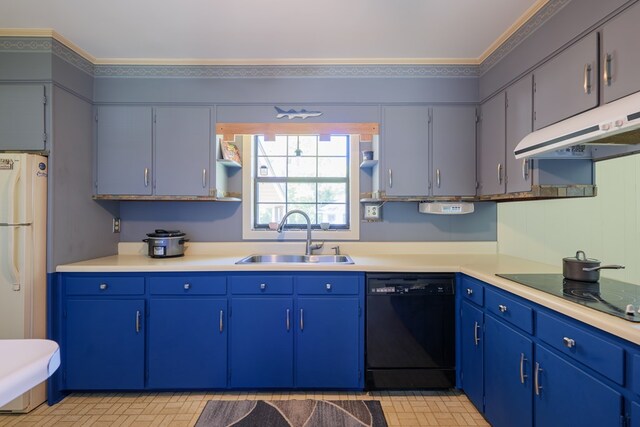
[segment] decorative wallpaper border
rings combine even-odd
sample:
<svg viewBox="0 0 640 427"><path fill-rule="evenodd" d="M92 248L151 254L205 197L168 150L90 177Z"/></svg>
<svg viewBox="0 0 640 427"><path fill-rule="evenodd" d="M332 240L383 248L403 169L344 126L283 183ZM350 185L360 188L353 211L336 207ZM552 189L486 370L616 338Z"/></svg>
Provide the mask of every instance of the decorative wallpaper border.
<svg viewBox="0 0 640 427"><path fill-rule="evenodd" d="M0 37L0 52L50 52L86 73L96 77L212 78L418 78L441 77L477 77L483 75L532 33L572 0L550 0L479 65L469 64L425 64L407 65L403 64L359 65L336 64L332 65L125 65L95 64L53 37Z"/></svg>

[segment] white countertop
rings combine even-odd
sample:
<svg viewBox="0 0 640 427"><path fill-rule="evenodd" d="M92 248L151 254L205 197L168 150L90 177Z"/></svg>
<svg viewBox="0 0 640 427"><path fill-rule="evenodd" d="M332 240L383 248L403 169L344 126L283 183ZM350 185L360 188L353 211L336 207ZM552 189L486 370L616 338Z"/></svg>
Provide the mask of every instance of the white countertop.
<svg viewBox="0 0 640 427"><path fill-rule="evenodd" d="M59 345L53 341L40 339L16 339L14 340L0 340L0 407L6 404L48 378L60 365Z"/></svg>
<svg viewBox="0 0 640 427"><path fill-rule="evenodd" d="M488 254L486 248L467 252L438 254L428 250L418 254L384 253L367 255L343 251L351 256L355 264L350 265L286 264L235 265L235 262L251 253L246 252L235 254L206 254L196 253L177 258L153 259L132 251L122 251L127 253L58 266L57 272L107 273L120 272L188 272L219 271L311 271L412 272L461 272L593 326L634 343L640 345L640 324L627 321L580 305L529 287L496 276L496 274L535 273L551 273L562 274L561 259L557 266L539 263L504 255ZM281 252L255 251L252 253L283 253ZM466 246L462 245L457 248L463 251ZM389 252L395 252L395 248L389 248Z"/></svg>

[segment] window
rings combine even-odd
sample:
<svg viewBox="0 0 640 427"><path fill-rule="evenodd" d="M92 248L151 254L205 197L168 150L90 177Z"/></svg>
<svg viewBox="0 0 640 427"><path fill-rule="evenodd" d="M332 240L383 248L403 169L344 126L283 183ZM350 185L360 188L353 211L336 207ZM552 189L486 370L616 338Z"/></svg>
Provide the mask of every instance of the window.
<svg viewBox="0 0 640 427"><path fill-rule="evenodd" d="M319 224L328 225L334 229L348 229L350 225L349 210L350 194L349 179L349 135L332 135L328 141L321 141L318 135L277 135L273 141L266 141L263 135L255 135L253 159L256 173L254 184L254 229L268 229L270 223L280 222L286 212L295 209L305 212L309 217L313 228L321 228ZM306 223L301 215L292 215L287 220L287 228L299 228Z"/></svg>
<svg viewBox="0 0 640 427"><path fill-rule="evenodd" d="M244 135L242 142L242 157L246 166L242 169L243 195L243 239L258 240L293 240L304 239L306 234L306 222L303 216L294 214L289 217L282 233L274 231L274 223L279 223L286 213L294 209L302 210L309 216L313 231L313 238L317 240L359 240L359 155L360 134L335 133L328 135L288 132L284 131L265 138L262 134ZM328 224L330 229L320 230Z"/></svg>

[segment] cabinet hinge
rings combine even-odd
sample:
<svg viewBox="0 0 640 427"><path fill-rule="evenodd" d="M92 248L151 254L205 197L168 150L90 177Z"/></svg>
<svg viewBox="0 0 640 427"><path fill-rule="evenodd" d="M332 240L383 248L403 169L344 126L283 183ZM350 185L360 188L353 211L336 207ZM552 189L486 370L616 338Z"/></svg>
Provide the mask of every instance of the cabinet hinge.
<svg viewBox="0 0 640 427"><path fill-rule="evenodd" d="M157 116L154 112L153 119L153 123L156 123L157 119Z"/></svg>
<svg viewBox="0 0 640 427"><path fill-rule="evenodd" d="M621 415L620 418L620 423L621 427L626 427L627 425L627 417L623 415Z"/></svg>
<svg viewBox="0 0 640 427"><path fill-rule="evenodd" d="M476 110L476 115L475 120L476 118L476 123L479 123L481 120L481 114L478 110L477 108Z"/></svg>
<svg viewBox="0 0 640 427"><path fill-rule="evenodd" d="M43 105L46 105L47 103L47 96L45 95L43 95Z"/></svg>
<svg viewBox="0 0 640 427"><path fill-rule="evenodd" d="M43 133L43 141L46 142L47 140L47 133L45 133L47 132Z"/></svg>
<svg viewBox="0 0 640 427"><path fill-rule="evenodd" d="M428 123L431 124L433 119L432 112L431 108L430 110L429 108L428 115Z"/></svg>
<svg viewBox="0 0 640 427"><path fill-rule="evenodd" d="M508 108L509 104L508 97L509 96L505 95L505 108Z"/></svg>
<svg viewBox="0 0 640 427"><path fill-rule="evenodd" d="M537 85L535 81L533 84L533 92L535 93L537 89Z"/></svg>
<svg viewBox="0 0 640 427"><path fill-rule="evenodd" d="M535 121L537 119L537 115L535 110L533 113L533 120Z"/></svg>
<svg viewBox="0 0 640 427"><path fill-rule="evenodd" d="M481 188L480 187L480 183L477 181L476 180L475 187L477 189Z"/></svg>
<svg viewBox="0 0 640 427"><path fill-rule="evenodd" d="M97 121L98 123L98 114L96 111L94 119L96 123Z"/></svg>

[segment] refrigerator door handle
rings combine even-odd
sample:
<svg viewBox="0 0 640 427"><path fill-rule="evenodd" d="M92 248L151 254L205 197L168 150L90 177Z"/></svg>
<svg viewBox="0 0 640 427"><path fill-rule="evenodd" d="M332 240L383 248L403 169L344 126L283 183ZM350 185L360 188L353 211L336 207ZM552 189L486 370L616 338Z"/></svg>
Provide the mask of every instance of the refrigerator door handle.
<svg viewBox="0 0 640 427"><path fill-rule="evenodd" d="M12 283L11 284L14 290L19 291L20 289L20 277L19 262L18 258L19 250L18 245L19 239L16 239L15 234L19 232L20 227L10 226L8 230L8 260Z"/></svg>

